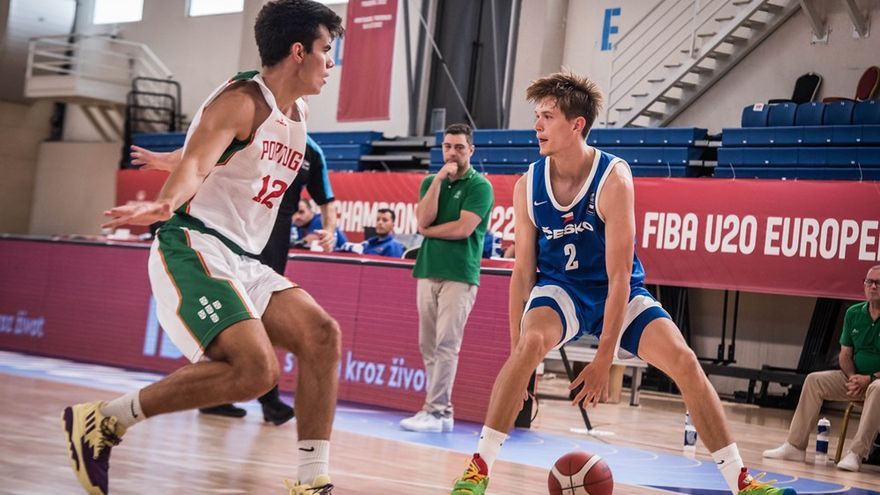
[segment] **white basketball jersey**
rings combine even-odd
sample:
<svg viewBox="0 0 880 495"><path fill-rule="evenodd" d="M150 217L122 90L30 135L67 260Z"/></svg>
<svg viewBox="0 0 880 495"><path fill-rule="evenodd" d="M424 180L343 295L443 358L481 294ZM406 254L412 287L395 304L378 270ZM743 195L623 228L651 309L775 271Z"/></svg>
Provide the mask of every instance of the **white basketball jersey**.
<svg viewBox="0 0 880 495"><path fill-rule="evenodd" d="M226 237L246 252L257 255L263 250L272 230L283 194L294 180L302 164L306 146L306 124L289 119L277 106L275 99L257 71L240 74L224 84L211 94L198 110L189 129L184 147L188 144L193 131L198 126L205 107L232 83L242 80L249 80L257 83L272 112L247 141L234 140L208 175L192 199L183 205L177 212L192 216ZM297 105L303 115L301 102L297 100Z"/></svg>

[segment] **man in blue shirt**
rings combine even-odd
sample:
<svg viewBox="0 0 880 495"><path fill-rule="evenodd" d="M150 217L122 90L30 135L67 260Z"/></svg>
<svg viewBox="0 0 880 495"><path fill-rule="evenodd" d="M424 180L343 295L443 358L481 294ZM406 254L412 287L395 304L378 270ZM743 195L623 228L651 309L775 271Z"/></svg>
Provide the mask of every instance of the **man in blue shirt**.
<svg viewBox="0 0 880 495"><path fill-rule="evenodd" d="M396 215L392 210L385 208L377 210L377 217L375 229L376 235L360 243L355 243L347 242L337 250L357 253L400 258L401 259L406 248L403 244L395 239L393 235L394 223L396 219Z"/></svg>
<svg viewBox="0 0 880 495"><path fill-rule="evenodd" d="M400 242L394 238L393 231L396 215L392 209L383 208L377 211L376 230L376 235L363 242L363 254L367 254L399 258L401 258L405 250L405 246Z"/></svg>
<svg viewBox="0 0 880 495"><path fill-rule="evenodd" d="M320 213L315 213L310 206L305 200L300 200L298 209L293 215L293 226L291 230L291 244L295 244L308 248L314 240L320 240L323 229L322 217ZM338 250L347 242L347 238L339 228L335 228L335 238L334 249Z"/></svg>

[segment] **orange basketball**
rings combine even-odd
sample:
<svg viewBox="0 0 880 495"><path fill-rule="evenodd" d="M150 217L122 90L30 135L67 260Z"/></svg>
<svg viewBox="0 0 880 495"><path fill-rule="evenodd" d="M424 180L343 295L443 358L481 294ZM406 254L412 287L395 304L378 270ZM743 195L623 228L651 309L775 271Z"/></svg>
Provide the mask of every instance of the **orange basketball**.
<svg viewBox="0 0 880 495"><path fill-rule="evenodd" d="M564 455L557 460L548 477L548 487L550 495L611 495L613 491L613 477L610 469L600 456L581 451L575 451Z"/></svg>

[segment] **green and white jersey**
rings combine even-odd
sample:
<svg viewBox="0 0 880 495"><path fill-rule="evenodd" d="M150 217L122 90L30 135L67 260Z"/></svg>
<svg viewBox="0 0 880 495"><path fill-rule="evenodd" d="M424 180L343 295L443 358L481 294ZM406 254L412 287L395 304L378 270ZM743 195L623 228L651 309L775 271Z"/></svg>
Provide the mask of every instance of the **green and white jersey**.
<svg viewBox="0 0 880 495"><path fill-rule="evenodd" d="M243 251L255 255L262 251L271 233L283 194L294 180L302 164L306 146L306 124L288 118L278 107L274 97L257 71L240 73L213 92L196 113L188 132L184 149L189 142L193 131L198 125L204 110L221 92L237 81L250 80L257 84L271 110L270 114L247 141L233 140L193 197L175 213L179 218L170 220L179 222L189 215L228 239ZM302 101L296 101L302 117Z"/></svg>

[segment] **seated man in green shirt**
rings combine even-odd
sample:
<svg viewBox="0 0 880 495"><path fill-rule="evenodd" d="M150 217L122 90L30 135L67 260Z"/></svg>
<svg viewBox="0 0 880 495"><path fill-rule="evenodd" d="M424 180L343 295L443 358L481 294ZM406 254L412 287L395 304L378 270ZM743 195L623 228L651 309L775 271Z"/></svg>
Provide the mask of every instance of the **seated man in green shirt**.
<svg viewBox="0 0 880 495"><path fill-rule="evenodd" d="M778 448L764 451L763 456L767 458L804 461L810 433L815 428L823 401L864 401L859 427L847 453L837 465L838 469L849 471L859 471L864 457L868 454L874 437L880 427L880 373L880 276L880 265L874 265L868 272L864 282L866 301L852 306L847 310L840 340L841 348L839 359L841 369L811 373L806 377L797 408L791 423L788 440Z"/></svg>
<svg viewBox="0 0 880 495"><path fill-rule="evenodd" d="M471 167L469 161L474 151L471 127L463 124L453 124L446 128L442 146L444 165L437 174L426 177L421 186L417 213L420 232L425 238L419 250L413 274L417 280L417 303L419 314L419 346L425 364L426 382L426 398L422 409L415 416L400 421L402 429L421 432L450 432L454 426L451 396L465 324L476 297L484 239L494 200L493 189L488 180Z"/></svg>

